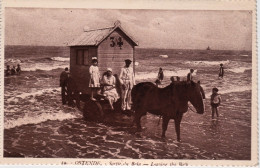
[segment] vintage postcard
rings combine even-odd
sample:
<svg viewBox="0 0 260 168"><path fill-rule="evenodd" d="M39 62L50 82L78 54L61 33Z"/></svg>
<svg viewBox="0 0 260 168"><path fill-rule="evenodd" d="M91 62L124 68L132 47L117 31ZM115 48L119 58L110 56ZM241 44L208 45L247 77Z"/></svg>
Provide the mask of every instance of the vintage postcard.
<svg viewBox="0 0 260 168"><path fill-rule="evenodd" d="M229 1L223 0L201 1L197 0L177 1L156 1L148 0L120 1L116 0L106 1L90 1L12 0L2 0L1 5L1 48L0 67L1 77L0 84L1 94L0 103L1 117L0 130L0 164L45 165L122 166L258 166L258 158L257 63L256 48L256 1L252 0Z"/></svg>

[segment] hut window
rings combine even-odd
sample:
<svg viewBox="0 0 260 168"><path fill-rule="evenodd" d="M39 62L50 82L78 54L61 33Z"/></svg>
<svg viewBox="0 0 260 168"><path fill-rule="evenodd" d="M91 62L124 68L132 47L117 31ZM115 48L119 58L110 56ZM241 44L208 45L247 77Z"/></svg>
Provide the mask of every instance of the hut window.
<svg viewBox="0 0 260 168"><path fill-rule="evenodd" d="M84 65L90 65L91 61L89 57L89 55L88 50L84 50L84 56L83 61L84 59Z"/></svg>
<svg viewBox="0 0 260 168"><path fill-rule="evenodd" d="M78 65L90 65L91 63L91 58L89 58L89 55L88 50L86 50L80 49L82 50L77 50L76 63Z"/></svg>

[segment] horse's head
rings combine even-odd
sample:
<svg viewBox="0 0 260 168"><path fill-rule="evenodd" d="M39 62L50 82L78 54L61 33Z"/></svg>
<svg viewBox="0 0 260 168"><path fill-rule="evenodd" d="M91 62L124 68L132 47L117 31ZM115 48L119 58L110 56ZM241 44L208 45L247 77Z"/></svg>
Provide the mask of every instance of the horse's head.
<svg viewBox="0 0 260 168"><path fill-rule="evenodd" d="M203 89L200 85L199 83L196 83L192 81L188 84L187 97L189 102L190 101L191 103L195 108L197 112L197 113L202 114L204 113L204 105L203 100L205 97L205 95Z"/></svg>

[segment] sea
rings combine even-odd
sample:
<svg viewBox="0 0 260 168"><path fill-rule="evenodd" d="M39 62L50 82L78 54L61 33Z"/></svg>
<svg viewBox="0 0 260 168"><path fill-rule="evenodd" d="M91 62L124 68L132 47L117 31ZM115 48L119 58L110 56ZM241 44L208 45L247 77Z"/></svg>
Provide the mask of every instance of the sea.
<svg viewBox="0 0 260 168"><path fill-rule="evenodd" d="M161 138L161 121L159 116L148 114L141 119L142 132L135 132L130 124L122 125L114 125L84 120L82 112L76 108L61 104L61 89L59 85L59 76L65 67L69 67L69 47L29 46L5 46L5 65L21 65L22 71L20 75L5 77L4 82L4 157L53 158L90 158L113 159L190 159L213 160L251 160L251 120L252 112L251 108L252 84L252 51L246 51L165 49L146 48L136 48L135 52L136 60L135 66L137 83L146 81L155 82L160 66L163 70L165 77L160 87L170 85L170 76L179 76L183 81L191 68L195 70L194 75L194 81L200 81L206 95L205 103L205 113L201 115L194 112L191 104L189 110L184 114L181 126L181 142L177 141L173 119L170 120L165 140ZM219 117L212 120L211 116L210 97L213 87L218 87L222 100L219 110ZM224 79L218 79L219 66L221 62L224 66ZM131 123L133 118L123 115L121 119Z"/></svg>

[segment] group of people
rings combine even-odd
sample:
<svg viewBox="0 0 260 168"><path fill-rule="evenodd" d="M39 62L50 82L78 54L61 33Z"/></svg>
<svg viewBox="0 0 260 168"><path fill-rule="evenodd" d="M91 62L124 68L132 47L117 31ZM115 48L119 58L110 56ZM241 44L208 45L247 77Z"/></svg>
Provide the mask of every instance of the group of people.
<svg viewBox="0 0 260 168"><path fill-rule="evenodd" d="M96 57L92 57L92 64L89 69L90 79L89 86L91 89L91 99L95 101L94 94L94 92L99 93L100 91L100 86L103 85L103 89L102 93L109 102L110 105L112 110L114 110L113 103L117 101L120 97L116 89L116 79L114 75L112 73L112 68L107 68L107 70L101 78L98 66L98 61ZM122 87L121 88L121 96L122 102L121 106L122 110L130 110L131 108L131 91L133 87L135 84L135 79L133 69L134 68L130 67L132 61L128 59L125 60L125 65L121 70L119 77L119 80Z"/></svg>
<svg viewBox="0 0 260 168"><path fill-rule="evenodd" d="M88 85L91 90L90 99L94 101L96 101L94 94L102 94L108 101L112 110L114 110L114 108L113 104L121 97L122 101L122 102L121 106L122 110L130 110L131 108L131 91L133 87L135 84L135 79L133 69L134 68L130 67L132 61L128 59L125 60L125 65L126 66L122 67L119 77L119 79L121 86L121 95L120 97L119 95L116 87L117 83L116 84L117 81L114 75L113 76L113 72L112 68L108 67L105 73L101 76L100 73L98 66L98 61L96 57L92 57L92 64L89 69L90 80ZM69 73L68 68L65 68L65 71L61 73L60 78L60 85L62 88L62 94L66 94L65 93L65 84L64 82L66 78L67 78ZM66 100L62 99L64 105ZM61 96L64 97L63 95Z"/></svg>
<svg viewBox="0 0 260 168"><path fill-rule="evenodd" d="M122 110L131 110L131 91L135 83L135 79L133 69L134 68L130 67L132 61L128 59L125 60L125 66L121 70L119 77L119 79L121 86L121 96L119 96L116 86L117 81L113 73L112 68L107 68L107 71L101 77L98 65L98 61L96 57L92 57L92 64L89 69L89 73L90 77L89 86L91 89L91 97L90 95L91 100L96 101L94 97L95 94L102 94L108 100L112 110L114 110L113 104L121 97L122 100L121 105ZM218 112L218 107L221 102L221 98L216 87L212 89L211 101L210 101L212 109L212 120L214 117L215 112L218 118L219 115ZM62 94L65 94L65 88L64 84L65 78L67 78L69 73L68 68L65 68L65 71L61 73L60 80L60 85L62 88ZM163 82L164 76L163 69L159 68L157 79L155 82L157 86ZM194 70L190 68L190 72L187 75L187 82L193 81L193 74ZM223 78L224 72L223 64L220 64L219 74L219 78ZM65 104L64 96L62 95L63 99L62 100L63 104ZM174 77L171 78L172 83L175 82ZM180 81L180 77L177 76L177 82ZM103 89L101 91L101 85Z"/></svg>
<svg viewBox="0 0 260 168"><path fill-rule="evenodd" d="M216 112L216 116L219 117L218 110L218 108L221 102L221 97L218 93L218 88L214 87L212 90L212 94L211 96L210 103L212 110L212 119L214 119L214 116ZM157 80L155 82L157 86L162 83L163 77L164 79L164 74L162 68L159 68L158 77L157 75ZM193 75L194 69L190 69L190 71L187 75L187 82L189 82L193 80ZM222 78L223 80L224 74L224 68L222 63L220 64L219 73L219 78ZM173 75L170 79L172 83L175 82L174 77ZM180 77L177 76L177 82L180 81Z"/></svg>
<svg viewBox="0 0 260 168"><path fill-rule="evenodd" d="M14 65L11 69L9 64L8 66L7 64L5 72L5 76L16 75L20 75L21 71L21 69L20 64L17 64L17 69Z"/></svg>

